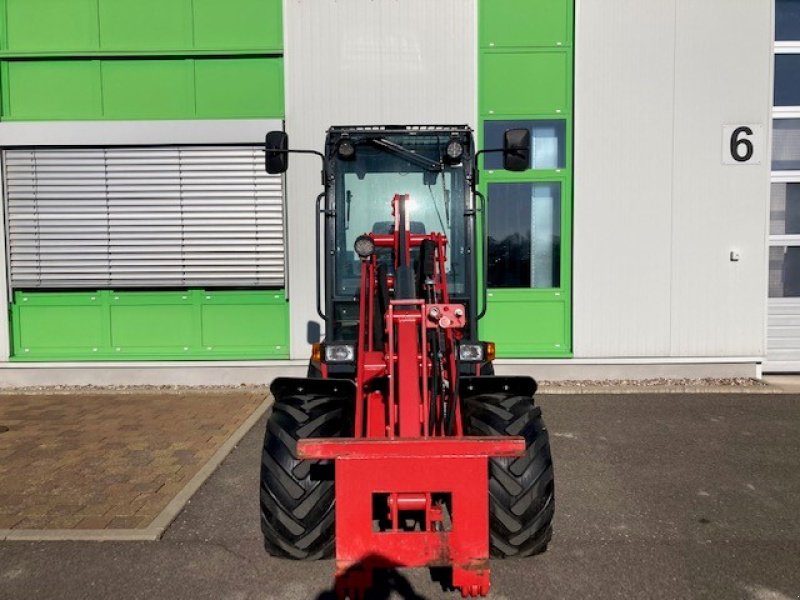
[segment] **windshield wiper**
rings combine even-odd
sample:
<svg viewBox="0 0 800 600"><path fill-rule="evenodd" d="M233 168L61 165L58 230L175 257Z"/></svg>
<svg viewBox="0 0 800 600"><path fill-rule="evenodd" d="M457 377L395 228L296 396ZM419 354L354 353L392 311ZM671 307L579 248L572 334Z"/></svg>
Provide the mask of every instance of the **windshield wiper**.
<svg viewBox="0 0 800 600"><path fill-rule="evenodd" d="M408 161L417 165L429 171L441 172L445 169L441 161L437 161L418 154L401 145L384 138L376 138L371 140L373 144L385 150L400 156Z"/></svg>

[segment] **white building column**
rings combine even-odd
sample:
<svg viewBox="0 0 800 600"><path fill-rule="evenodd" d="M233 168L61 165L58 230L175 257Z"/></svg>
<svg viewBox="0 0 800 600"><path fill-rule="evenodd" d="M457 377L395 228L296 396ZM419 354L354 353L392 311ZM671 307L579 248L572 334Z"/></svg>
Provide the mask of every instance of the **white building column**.
<svg viewBox="0 0 800 600"><path fill-rule="evenodd" d="M335 125L421 124L475 124L476 107L476 71L475 0L407 0L395 2L315 0L284 0L286 128L292 148L323 150L326 129ZM287 177L289 277L291 358L309 357L309 329L322 328L321 319L316 315L314 243L314 202L321 189L319 160L311 157L292 155Z"/></svg>

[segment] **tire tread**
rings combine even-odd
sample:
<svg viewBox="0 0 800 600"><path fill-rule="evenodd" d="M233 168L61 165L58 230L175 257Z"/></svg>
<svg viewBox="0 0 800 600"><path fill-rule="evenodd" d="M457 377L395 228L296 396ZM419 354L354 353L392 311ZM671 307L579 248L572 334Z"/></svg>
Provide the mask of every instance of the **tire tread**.
<svg viewBox="0 0 800 600"><path fill-rule="evenodd" d="M311 560L331 558L334 547L334 483L332 479L315 476L315 466L327 464L327 461L308 461L297 458L297 443L299 439L321 437L344 437L352 434L351 413L351 400L311 394L303 394L286 397L276 401L268 420L262 453L260 493L261 525L266 550L274 556L296 560Z"/></svg>
<svg viewBox="0 0 800 600"><path fill-rule="evenodd" d="M490 460L489 498L490 502L490 553L497 558L527 557L544 552L552 536L552 522L554 511L554 476L548 433L541 416L541 409L534 405L532 397L498 393L467 398L464 404L465 430L468 435L498 435L521 436L525 438L527 450L523 456L516 458L496 458Z"/></svg>

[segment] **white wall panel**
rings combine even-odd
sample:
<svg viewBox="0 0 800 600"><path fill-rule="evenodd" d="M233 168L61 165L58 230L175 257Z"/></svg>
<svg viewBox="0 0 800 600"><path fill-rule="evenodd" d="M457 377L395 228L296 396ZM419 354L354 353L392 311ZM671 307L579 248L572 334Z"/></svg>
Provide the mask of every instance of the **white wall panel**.
<svg viewBox="0 0 800 600"><path fill-rule="evenodd" d="M574 348L577 357L696 356L761 356L764 352L766 288L766 214L769 195L769 168L766 149L760 166L723 166L722 161L722 126L728 124L762 124L768 131L770 105L771 1L767 0L665 0L638 2L631 0L578 0L576 46ZM730 250L741 252L740 262L730 262Z"/></svg>
<svg viewBox="0 0 800 600"><path fill-rule="evenodd" d="M675 8L675 0L642 1L638 0L581 0L576 15L574 246L574 352L576 356L646 356L669 354L670 313L671 225Z"/></svg>
<svg viewBox="0 0 800 600"><path fill-rule="evenodd" d="M475 127L476 75L475 0L284 0L286 96L286 127L292 147L322 149L326 129L332 125L384 124L470 124ZM314 258L312 253L314 199L320 191L318 159L292 156L288 178L289 262L292 358L304 358L308 355L307 330L309 321L319 321L315 312Z"/></svg>
<svg viewBox="0 0 800 600"><path fill-rule="evenodd" d="M761 165L722 165L722 126L760 124L768 131L771 108L771 57L772 23L770 0L678 0L677 24L675 111L675 159L672 242L672 326L671 354L677 356L763 355L765 351L765 321L767 288L766 249L770 171L765 147ZM731 262L730 251L740 251L741 261Z"/></svg>

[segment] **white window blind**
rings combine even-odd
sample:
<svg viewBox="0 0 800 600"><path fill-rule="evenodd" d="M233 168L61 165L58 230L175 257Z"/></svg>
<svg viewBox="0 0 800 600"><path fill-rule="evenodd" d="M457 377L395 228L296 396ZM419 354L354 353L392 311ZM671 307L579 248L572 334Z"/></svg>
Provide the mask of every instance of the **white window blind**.
<svg viewBox="0 0 800 600"><path fill-rule="evenodd" d="M284 287L285 252L282 177L265 174L263 149L255 146L8 150L3 153L10 276L12 288L74 288L243 287Z"/></svg>

